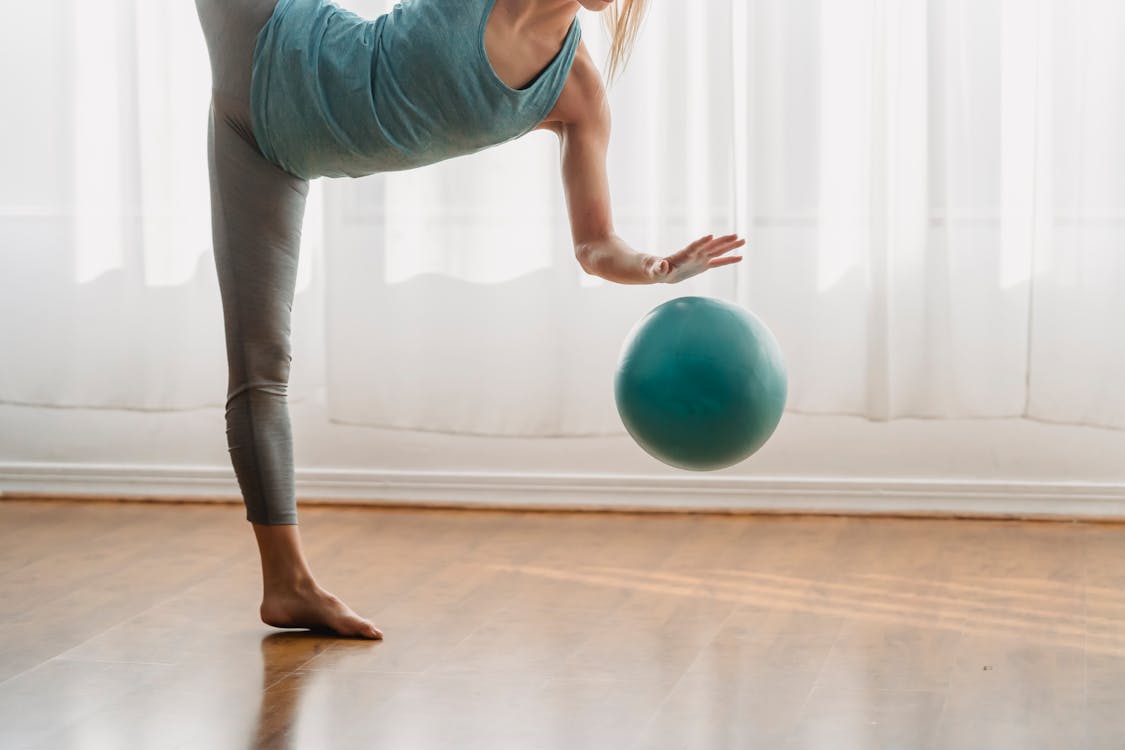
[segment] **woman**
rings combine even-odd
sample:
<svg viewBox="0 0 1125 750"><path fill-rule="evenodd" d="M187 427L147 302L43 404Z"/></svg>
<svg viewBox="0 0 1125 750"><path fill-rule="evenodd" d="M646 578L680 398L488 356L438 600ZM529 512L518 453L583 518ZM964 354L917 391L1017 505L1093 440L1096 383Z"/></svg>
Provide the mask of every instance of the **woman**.
<svg viewBox="0 0 1125 750"><path fill-rule="evenodd" d="M381 632L316 583L303 554L296 518L292 436L286 399L291 356L290 323L304 206L310 179L408 169L490 147L540 128L554 132L560 139L563 178L577 261L586 272L620 284L673 283L742 258L726 254L745 243L734 235L706 236L666 258L635 251L613 232L605 161L611 118L599 72L582 43L577 10L609 11L611 32L610 75L623 63L641 20L645 0L475 0L407 0L376 20L366 20L325 0L195 0L212 66L213 91L208 128L214 253L223 304L229 374L226 416L229 452L260 551L263 574L262 620L272 626L326 629L341 635L380 638Z"/></svg>

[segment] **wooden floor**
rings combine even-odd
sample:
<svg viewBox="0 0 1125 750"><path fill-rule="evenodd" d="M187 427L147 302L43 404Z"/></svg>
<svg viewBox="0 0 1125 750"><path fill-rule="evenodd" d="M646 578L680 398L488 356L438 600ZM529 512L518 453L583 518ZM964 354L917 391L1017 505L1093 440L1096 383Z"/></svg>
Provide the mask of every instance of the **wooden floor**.
<svg viewBox="0 0 1125 750"><path fill-rule="evenodd" d="M941 520L591 515L303 509L302 524L313 567L323 582L387 633L381 644L270 630L255 619L260 585L253 539L238 507L0 502L0 749L269 748L515 749L736 748L1029 750L1125 747L1125 526Z"/></svg>

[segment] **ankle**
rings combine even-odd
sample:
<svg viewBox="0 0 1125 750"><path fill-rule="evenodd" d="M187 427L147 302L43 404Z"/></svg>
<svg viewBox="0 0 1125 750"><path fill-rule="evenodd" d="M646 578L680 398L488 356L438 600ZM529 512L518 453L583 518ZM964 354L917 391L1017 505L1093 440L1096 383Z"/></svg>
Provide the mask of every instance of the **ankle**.
<svg viewBox="0 0 1125 750"><path fill-rule="evenodd" d="M304 592L316 589L316 585L303 552L298 527L294 525L269 526L254 524L254 529L259 548L264 588L266 592Z"/></svg>
<svg viewBox="0 0 1125 750"><path fill-rule="evenodd" d="M306 568L297 568L267 571L263 568L263 587L266 593L285 592L307 593L316 590L318 587L310 571Z"/></svg>

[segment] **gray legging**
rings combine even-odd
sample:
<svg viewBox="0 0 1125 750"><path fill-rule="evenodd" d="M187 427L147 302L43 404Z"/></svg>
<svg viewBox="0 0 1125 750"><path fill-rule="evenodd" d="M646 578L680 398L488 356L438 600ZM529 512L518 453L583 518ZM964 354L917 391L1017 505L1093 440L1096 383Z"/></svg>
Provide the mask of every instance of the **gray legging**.
<svg viewBox="0 0 1125 750"><path fill-rule="evenodd" d="M226 406L226 432L228 448L250 522L261 524L293 524L297 523L292 434L287 399L291 357L290 320L297 272L301 227L309 183L280 169L262 156L252 134L249 104L252 54L258 31L268 19L278 0L195 0L210 56L213 92L208 125L208 148L214 256L223 307L229 376Z"/></svg>

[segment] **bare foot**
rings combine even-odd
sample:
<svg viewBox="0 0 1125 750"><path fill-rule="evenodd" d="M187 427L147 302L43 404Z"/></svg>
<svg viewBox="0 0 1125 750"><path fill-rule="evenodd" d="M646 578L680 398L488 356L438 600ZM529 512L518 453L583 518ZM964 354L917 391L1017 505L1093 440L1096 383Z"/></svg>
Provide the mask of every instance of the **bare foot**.
<svg viewBox="0 0 1125 750"><path fill-rule="evenodd" d="M383 635L370 621L362 618L335 596L321 588L316 584L311 582L297 587L266 591L260 609L260 615L264 623L278 628L305 628L315 630L329 630L341 636L382 639Z"/></svg>

